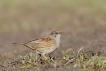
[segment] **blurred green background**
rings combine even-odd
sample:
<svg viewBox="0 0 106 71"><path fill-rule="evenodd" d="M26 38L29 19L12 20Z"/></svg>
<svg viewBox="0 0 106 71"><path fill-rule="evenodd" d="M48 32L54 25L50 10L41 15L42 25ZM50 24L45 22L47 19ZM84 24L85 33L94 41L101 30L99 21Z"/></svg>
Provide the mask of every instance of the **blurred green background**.
<svg viewBox="0 0 106 71"><path fill-rule="evenodd" d="M72 26L74 25L79 26L83 24L87 25L88 26L87 24L98 24L105 25L106 15L106 0L0 0L0 33L13 32L13 33L15 32L24 31L44 29L58 29L62 27ZM73 25L68 25L71 24ZM64 31L64 28L63 29Z"/></svg>
<svg viewBox="0 0 106 71"><path fill-rule="evenodd" d="M20 58L17 56L21 55L25 56L27 54L33 51L24 46L18 45L14 45L11 43L21 43L30 41L36 39L38 39L45 36L49 33L54 30L58 30L62 32L63 32L61 39L61 42L59 47L54 53L54 55L58 55L58 57L60 53L70 48L72 48L76 50L83 47L85 48L89 47L93 47L94 48L92 52L94 52L96 51L94 47L100 48L101 50L101 47L106 47L106 0L0 0L0 68L1 66L1 62L4 63L6 63L4 61L12 59L16 57L16 58ZM5 71L12 71L7 69L6 69ZM69 71L72 69L74 68L70 68ZM52 70L52 66L50 69ZM14 65L13 68L11 69L14 69ZM17 62L16 66L18 64ZM7 66L8 68L8 63ZM78 70L73 70L76 71Z"/></svg>
<svg viewBox="0 0 106 71"><path fill-rule="evenodd" d="M58 30L62 32L63 32L61 39L60 49L57 49L56 52L61 52L70 48L79 48L83 46L86 47L101 44L105 45L106 31L106 0L0 0L0 55L5 56L8 58L16 57L19 55L25 55L29 52L32 51L27 48L23 46L19 45L13 45L12 43L28 42L29 41L36 39L38 39L45 36L49 33L54 30Z"/></svg>

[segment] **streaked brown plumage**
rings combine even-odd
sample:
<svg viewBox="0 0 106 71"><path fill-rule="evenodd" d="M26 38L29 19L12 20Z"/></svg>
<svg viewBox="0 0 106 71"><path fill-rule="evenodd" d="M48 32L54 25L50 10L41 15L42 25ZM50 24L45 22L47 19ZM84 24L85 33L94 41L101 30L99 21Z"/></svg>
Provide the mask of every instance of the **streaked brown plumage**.
<svg viewBox="0 0 106 71"><path fill-rule="evenodd" d="M48 37L46 37L39 39L35 40L25 43L20 43L20 44L28 47L32 49L33 50L37 50L35 51L39 54L43 54L41 55L45 56L45 54L48 54L52 52L58 47L59 47L60 41L61 32L59 31L54 31L50 33ZM13 43L16 44L18 43Z"/></svg>

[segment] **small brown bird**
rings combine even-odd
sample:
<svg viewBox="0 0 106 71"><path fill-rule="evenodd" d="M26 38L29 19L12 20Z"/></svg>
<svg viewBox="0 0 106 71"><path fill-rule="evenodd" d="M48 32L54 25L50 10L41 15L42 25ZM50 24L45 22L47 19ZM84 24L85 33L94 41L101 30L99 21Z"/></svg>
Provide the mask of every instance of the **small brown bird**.
<svg viewBox="0 0 106 71"><path fill-rule="evenodd" d="M59 31L53 31L47 36L49 37L43 37L45 38L38 39L31 41L30 41L26 43L13 43L16 44L20 44L30 48L33 50L35 50L37 54L39 54L43 55L43 57L47 59L45 56L45 54L48 54L52 52L58 47L59 47L60 43L61 32Z"/></svg>

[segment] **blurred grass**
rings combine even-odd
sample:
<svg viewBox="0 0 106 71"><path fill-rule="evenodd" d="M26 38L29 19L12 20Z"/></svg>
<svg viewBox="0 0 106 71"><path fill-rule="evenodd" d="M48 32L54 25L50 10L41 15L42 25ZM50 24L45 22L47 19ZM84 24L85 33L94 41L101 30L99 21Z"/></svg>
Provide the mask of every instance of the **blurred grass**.
<svg viewBox="0 0 106 71"><path fill-rule="evenodd" d="M26 0L0 0L0 15L1 13L0 20L1 20L0 23L0 32L8 32L12 31L15 32L21 30L19 29L24 30L39 29L45 26L55 28L55 27L59 27L64 24L66 23L70 20L68 16L71 12L72 11L74 10L80 12L80 7L82 11L86 10L85 12L89 15L93 10L93 14L96 14L94 13L98 12L98 14L102 15L106 15L106 0L30 0L32 1ZM68 17L68 20L67 19Z"/></svg>

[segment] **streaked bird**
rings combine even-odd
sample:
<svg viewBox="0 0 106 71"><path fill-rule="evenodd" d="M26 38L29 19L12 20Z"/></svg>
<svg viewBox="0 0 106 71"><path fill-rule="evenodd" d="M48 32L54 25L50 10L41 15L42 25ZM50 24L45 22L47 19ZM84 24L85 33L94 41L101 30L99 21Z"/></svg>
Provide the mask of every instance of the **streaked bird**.
<svg viewBox="0 0 106 71"><path fill-rule="evenodd" d="M37 54L41 54L46 60L47 58L46 59L45 54L48 54L52 52L57 48L59 47L60 43L61 32L59 31L53 31L46 37L44 37L40 39L38 39L24 43L12 43L15 44L20 44L25 46L31 49L36 51Z"/></svg>

